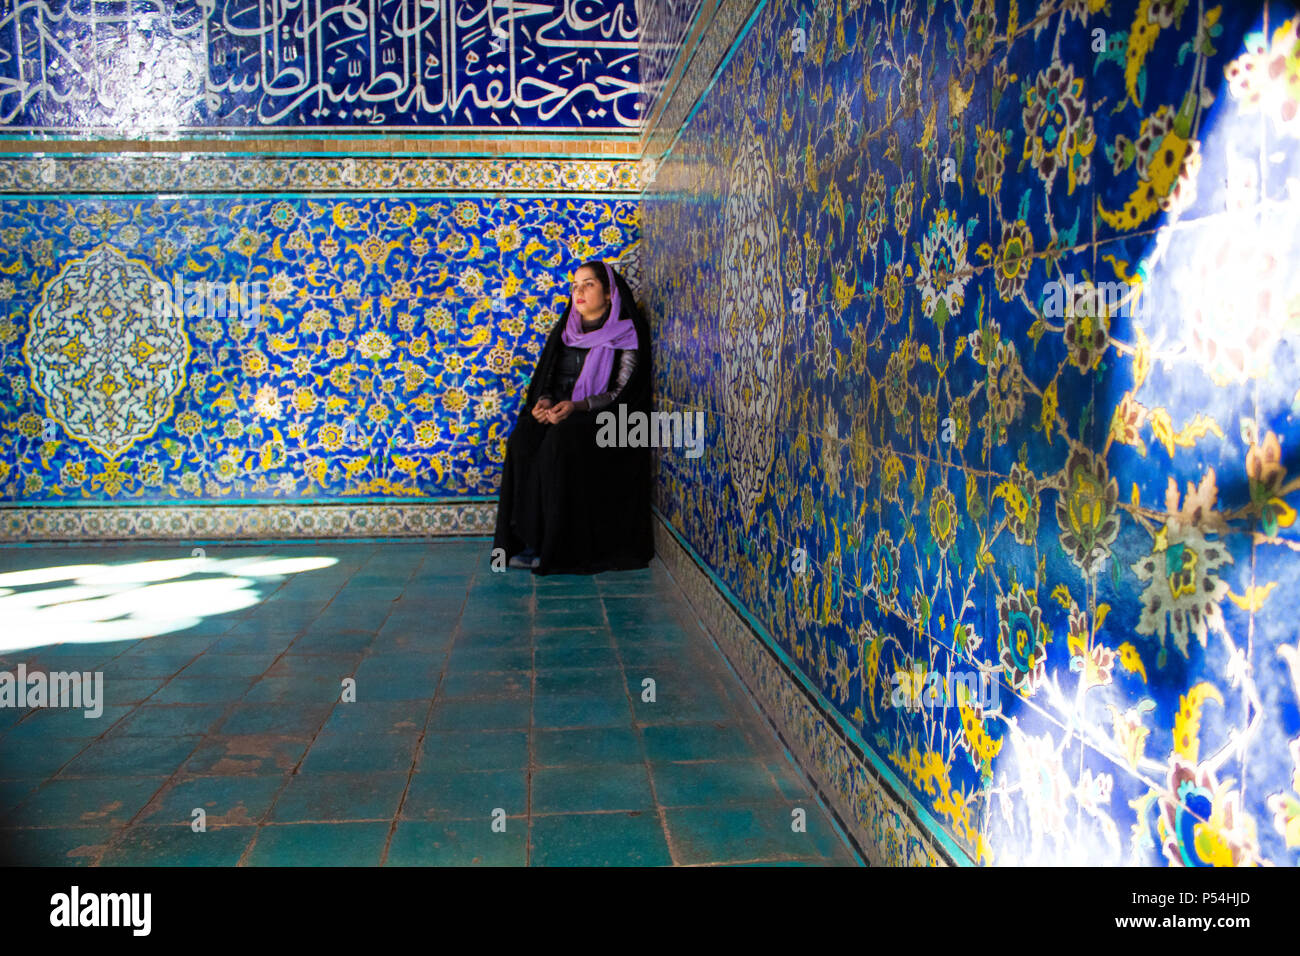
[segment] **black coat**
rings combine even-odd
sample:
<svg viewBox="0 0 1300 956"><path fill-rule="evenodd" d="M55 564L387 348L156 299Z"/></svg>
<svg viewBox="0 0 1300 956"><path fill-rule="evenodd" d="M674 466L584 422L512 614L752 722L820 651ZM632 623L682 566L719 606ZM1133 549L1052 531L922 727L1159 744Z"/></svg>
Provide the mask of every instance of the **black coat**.
<svg viewBox="0 0 1300 956"><path fill-rule="evenodd" d="M531 545L541 558L533 573L589 573L646 567L654 554L651 524L651 449L596 446L597 412L575 411L557 425L537 422L531 412L545 383L549 381L561 349L563 328L572 307L572 295L547 339L516 424L508 439L493 547L503 549L507 560ZM638 336L637 367L619 396L605 410L617 415L619 404L626 404L629 412L651 410L652 369L649 327L624 277L614 272L621 299L621 316L632 320ZM610 380L597 390L609 388L619 369L614 361Z"/></svg>

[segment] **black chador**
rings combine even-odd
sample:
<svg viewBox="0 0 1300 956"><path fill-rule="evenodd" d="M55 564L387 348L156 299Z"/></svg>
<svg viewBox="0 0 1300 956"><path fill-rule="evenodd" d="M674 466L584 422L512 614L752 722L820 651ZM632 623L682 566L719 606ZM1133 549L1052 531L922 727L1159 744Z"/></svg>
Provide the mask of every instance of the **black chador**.
<svg viewBox="0 0 1300 956"><path fill-rule="evenodd" d="M590 264L602 269L612 283L606 316L589 325L574 308L573 295L547 339L516 424L508 438L493 547L504 550L507 561L521 554L532 563L533 574L586 573L646 567L654 554L651 524L651 449L597 446L597 417L603 410L618 415L618 405L625 404L628 415L637 410L649 415L652 381L649 327L625 279L603 262ZM578 408L557 424L536 421L531 411L539 400L563 401L581 393ZM594 347L566 344L577 331L577 341Z"/></svg>

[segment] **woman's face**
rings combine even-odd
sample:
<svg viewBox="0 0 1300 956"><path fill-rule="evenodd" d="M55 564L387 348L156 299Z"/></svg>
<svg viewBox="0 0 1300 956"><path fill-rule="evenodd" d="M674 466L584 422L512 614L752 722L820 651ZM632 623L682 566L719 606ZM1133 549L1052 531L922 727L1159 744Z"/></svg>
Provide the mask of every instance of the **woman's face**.
<svg viewBox="0 0 1300 956"><path fill-rule="evenodd" d="M578 269L574 276L572 291L574 305L583 317L589 319L599 318L605 308L608 299L593 267L584 266Z"/></svg>

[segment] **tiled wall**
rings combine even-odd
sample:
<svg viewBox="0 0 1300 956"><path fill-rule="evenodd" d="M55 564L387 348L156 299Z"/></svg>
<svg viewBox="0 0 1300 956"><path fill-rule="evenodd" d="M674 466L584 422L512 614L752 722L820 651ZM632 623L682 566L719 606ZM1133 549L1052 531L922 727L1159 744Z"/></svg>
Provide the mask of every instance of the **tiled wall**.
<svg viewBox="0 0 1300 956"><path fill-rule="evenodd" d="M643 218L648 303L656 329L660 405L705 412L709 438L703 458L662 453L657 507L898 785L941 842L974 863L1300 864L1300 647L1295 624L1297 457L1300 212L1300 20L1291 4L980 0L801 4L766 0L647 191Z"/></svg>
<svg viewBox="0 0 1300 956"><path fill-rule="evenodd" d="M638 231L635 200L387 197L226 197L0 200L0 240L7 252L0 266L0 373L5 379L10 426L0 433L0 494L21 502L292 499L351 496L435 497L490 494L496 487L506 439L543 340L567 299L567 274L576 261L627 253ZM170 300L133 318L131 308L159 282L170 288ZM102 338L123 335L120 351Z"/></svg>
<svg viewBox="0 0 1300 956"><path fill-rule="evenodd" d="M239 535L483 530L482 500L496 492L505 441L546 334L566 301L569 273L586 258L608 258L639 285L638 28L635 4L598 2L537 4L510 12L488 3L327 2L312 8L267 4L205 6L179 0L144 9L127 3L0 5L0 99L0 132L9 132L0 166L0 539L184 534L199 530ZM449 502L449 518L419 510Z"/></svg>

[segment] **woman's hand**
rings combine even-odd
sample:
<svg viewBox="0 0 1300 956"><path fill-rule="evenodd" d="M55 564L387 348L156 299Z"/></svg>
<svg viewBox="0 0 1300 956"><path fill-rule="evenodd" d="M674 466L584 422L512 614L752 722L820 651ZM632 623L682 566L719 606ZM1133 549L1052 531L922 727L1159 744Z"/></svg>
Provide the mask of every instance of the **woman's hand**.
<svg viewBox="0 0 1300 956"><path fill-rule="evenodd" d="M576 410L575 404L571 401L566 400L557 403L547 411L547 421L552 424L557 424L565 419Z"/></svg>
<svg viewBox="0 0 1300 956"><path fill-rule="evenodd" d="M548 411L552 406L552 401L548 398L542 398L535 404L531 410L532 415L538 422L549 422Z"/></svg>

